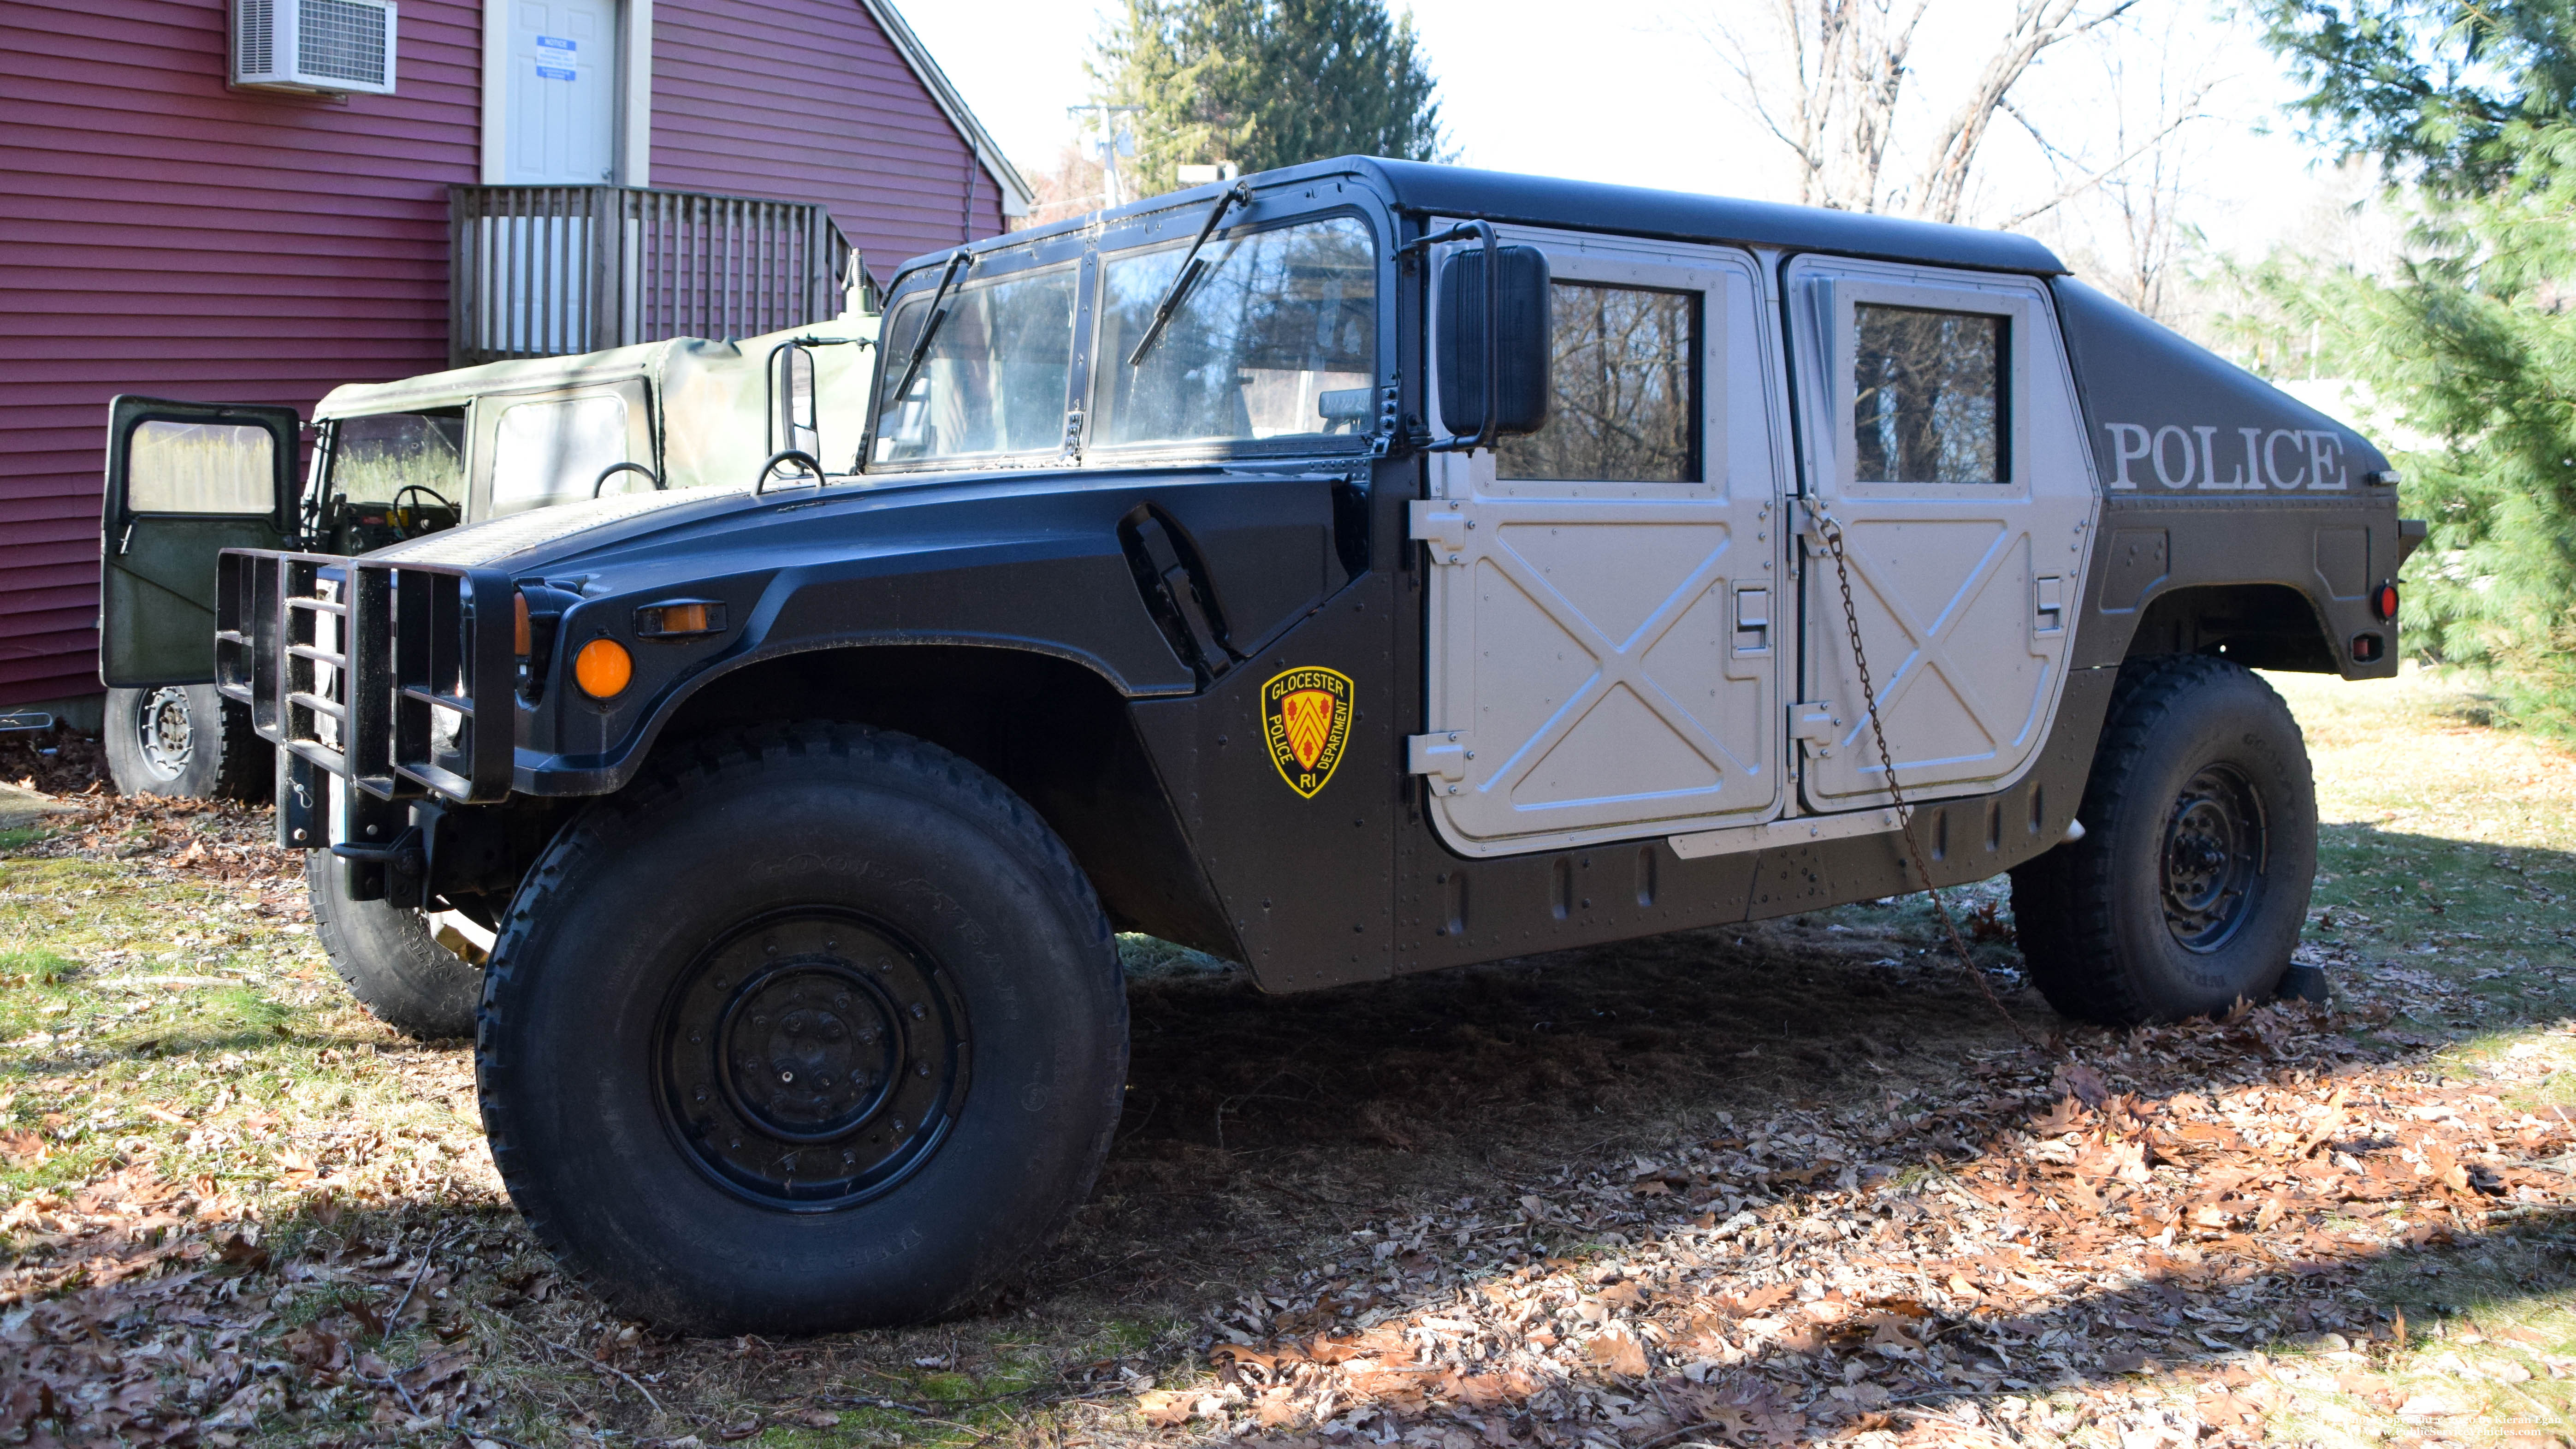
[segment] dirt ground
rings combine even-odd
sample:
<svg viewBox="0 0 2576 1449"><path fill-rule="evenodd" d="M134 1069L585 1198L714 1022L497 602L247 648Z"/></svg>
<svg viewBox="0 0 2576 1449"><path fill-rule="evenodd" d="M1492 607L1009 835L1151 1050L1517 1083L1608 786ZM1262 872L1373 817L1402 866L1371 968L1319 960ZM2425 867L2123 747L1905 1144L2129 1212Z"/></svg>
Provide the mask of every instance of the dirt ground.
<svg viewBox="0 0 2576 1449"><path fill-rule="evenodd" d="M2277 678L2309 733L2327 826L2305 957L2336 982L2331 1008L2265 1007L2222 1021L2118 1035L2058 1020L2019 980L2003 881L1955 894L1990 980L2043 1049L2022 1045L1937 942L1918 898L1288 998L1261 997L1230 967L1131 939L1131 1100L1103 1179L1066 1238L969 1315L925 1328L801 1341L671 1341L607 1316L537 1252L500 1192L482 1143L466 1046L406 1042L351 1003L315 948L294 859L266 846L264 813L113 798L83 740L0 738L0 775L73 800L81 812L0 834L0 1403L0 1443L491 1445L1196 1444L1674 1449L1693 1444L2576 1443L2576 1118L2576 757L2484 726L2472 684L2417 676L2388 686Z"/></svg>

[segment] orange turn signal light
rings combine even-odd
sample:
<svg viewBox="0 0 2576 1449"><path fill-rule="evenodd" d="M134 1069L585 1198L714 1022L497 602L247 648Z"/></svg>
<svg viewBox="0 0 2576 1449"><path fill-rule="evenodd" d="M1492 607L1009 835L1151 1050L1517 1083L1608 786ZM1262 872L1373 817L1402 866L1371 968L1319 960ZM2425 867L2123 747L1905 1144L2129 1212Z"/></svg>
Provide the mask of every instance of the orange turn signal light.
<svg viewBox="0 0 2576 1449"><path fill-rule="evenodd" d="M532 630L529 604L525 594L514 593L513 648L515 656L526 660L532 653Z"/></svg>
<svg viewBox="0 0 2576 1449"><path fill-rule="evenodd" d="M614 640L602 637L585 644L577 655L574 664L575 683L587 694L597 699L606 700L622 692L631 681L633 672L632 660L628 651Z"/></svg>

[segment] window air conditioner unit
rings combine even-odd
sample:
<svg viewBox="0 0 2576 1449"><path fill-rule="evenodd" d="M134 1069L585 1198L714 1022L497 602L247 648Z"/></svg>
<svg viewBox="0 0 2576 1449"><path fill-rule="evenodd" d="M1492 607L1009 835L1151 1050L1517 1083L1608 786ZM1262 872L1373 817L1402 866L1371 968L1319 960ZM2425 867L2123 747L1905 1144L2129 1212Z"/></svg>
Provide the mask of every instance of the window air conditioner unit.
<svg viewBox="0 0 2576 1449"><path fill-rule="evenodd" d="M389 94L395 92L396 8L394 0L233 0L232 84L238 86L306 93L350 93Z"/></svg>

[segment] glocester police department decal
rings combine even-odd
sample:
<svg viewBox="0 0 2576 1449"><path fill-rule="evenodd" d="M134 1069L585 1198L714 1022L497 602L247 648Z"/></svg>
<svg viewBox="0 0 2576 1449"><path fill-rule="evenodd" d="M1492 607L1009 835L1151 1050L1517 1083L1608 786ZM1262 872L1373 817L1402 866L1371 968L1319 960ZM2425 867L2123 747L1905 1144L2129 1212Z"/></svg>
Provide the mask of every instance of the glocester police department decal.
<svg viewBox="0 0 2576 1449"><path fill-rule="evenodd" d="M1326 667L1303 667L1286 670L1265 682L1261 694L1264 735L1272 758L1283 780L1302 797L1311 799L1327 784L1344 752L1350 729L1354 683L1347 676Z"/></svg>

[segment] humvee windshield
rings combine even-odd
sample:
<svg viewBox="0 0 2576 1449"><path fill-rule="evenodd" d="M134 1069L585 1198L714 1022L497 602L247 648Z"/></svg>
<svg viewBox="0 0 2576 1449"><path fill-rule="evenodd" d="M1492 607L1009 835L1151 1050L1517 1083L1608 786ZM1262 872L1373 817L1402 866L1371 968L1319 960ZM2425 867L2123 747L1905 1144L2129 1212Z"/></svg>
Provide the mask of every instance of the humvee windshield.
<svg viewBox="0 0 2576 1449"><path fill-rule="evenodd" d="M1186 240L1109 254L1098 271L1098 319L1090 367L1090 444L1098 448L1366 433L1373 419L1376 270L1370 228L1357 218L1333 217L1213 239L1200 253L1198 276L1138 365L1128 365L1189 250ZM1073 372L1079 267L1061 266L959 285L942 304L945 312L908 395L881 405L871 463L1062 450ZM884 386L898 384L931 314L932 288L920 288L889 315Z"/></svg>
<svg viewBox="0 0 2576 1449"><path fill-rule="evenodd" d="M1127 365L1188 250L1182 245L1111 255L1105 262L1095 367L1093 441L1096 445L1251 439L1365 430L1373 370L1375 270L1369 229L1356 218L1338 217L1213 242L1202 255L1205 267L1159 338L1136 367Z"/></svg>
<svg viewBox="0 0 2576 1449"><path fill-rule="evenodd" d="M427 412L391 413L341 418L333 424L331 483L336 495L353 502L431 502L418 496L399 498L408 489L424 489L451 507L462 502L466 489L463 408Z"/></svg>

